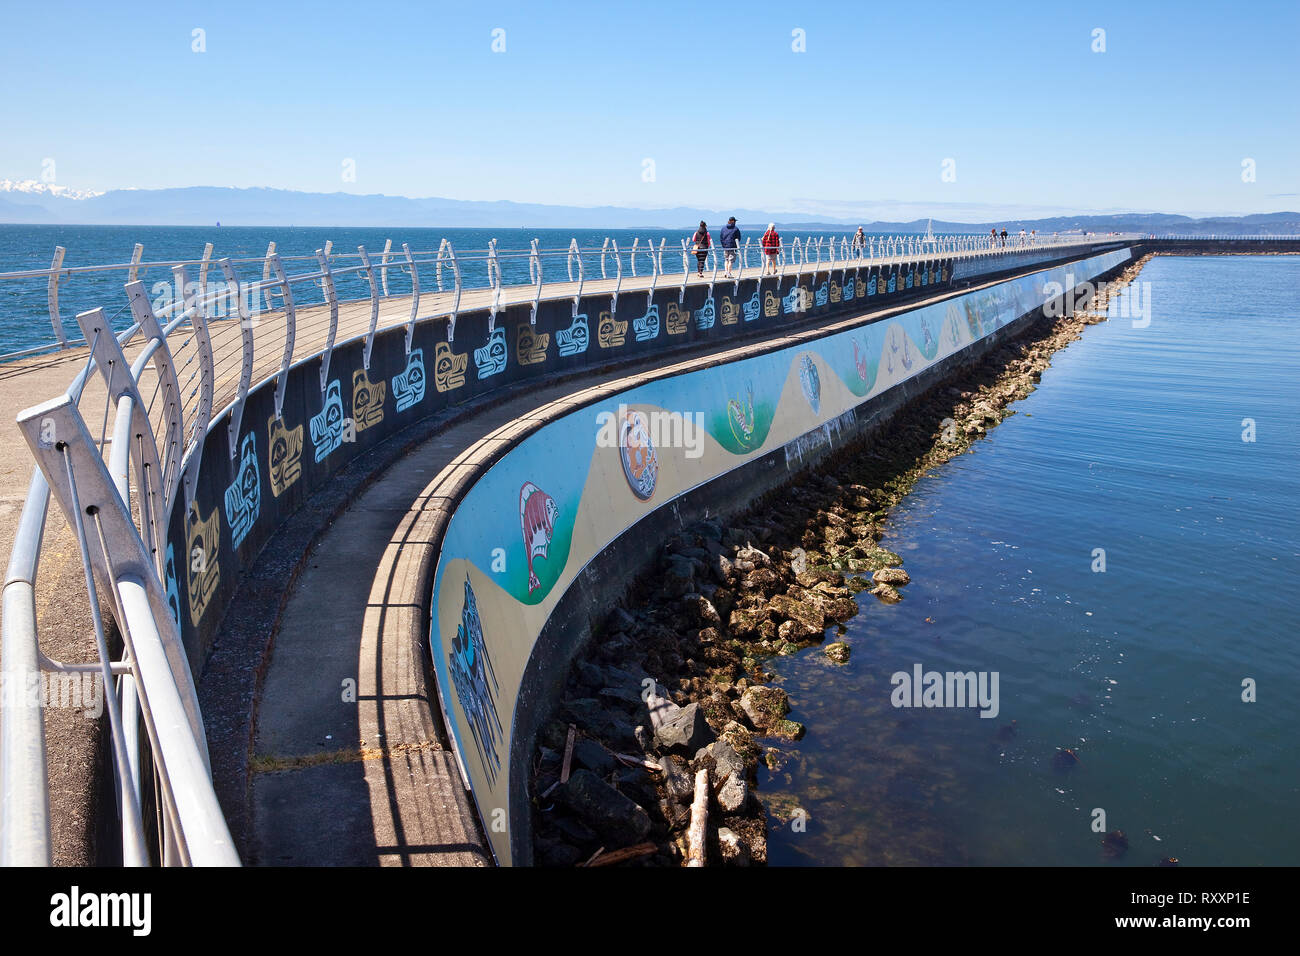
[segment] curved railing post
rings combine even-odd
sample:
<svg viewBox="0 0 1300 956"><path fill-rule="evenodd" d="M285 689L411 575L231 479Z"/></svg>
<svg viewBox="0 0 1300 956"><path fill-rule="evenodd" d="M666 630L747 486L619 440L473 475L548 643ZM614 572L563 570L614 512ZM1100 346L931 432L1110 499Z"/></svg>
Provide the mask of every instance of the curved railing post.
<svg viewBox="0 0 1300 956"><path fill-rule="evenodd" d="M406 262L405 270L410 274L412 290L411 297L411 308L406 330L405 341L407 355L411 350L416 322L418 315L420 296L420 286L418 268L408 243L403 243L402 247ZM452 310L451 321L454 326L459 304L461 283L460 278L459 267L456 263L454 255L451 251L451 245L448 241L447 246L452 260L456 282L456 303Z"/></svg>
<svg viewBox="0 0 1300 956"><path fill-rule="evenodd" d="M160 442L161 451L159 456L162 469L162 483L164 502L163 514L170 514L180 482L180 470L184 448L184 409L174 361L160 325L150 303L142 280L126 284L125 289L133 316L139 327L147 347L150 342L160 343L152 352L152 359L158 379L157 394L162 406Z"/></svg>
<svg viewBox="0 0 1300 956"><path fill-rule="evenodd" d="M254 358L254 341L252 331L252 321L247 302L242 294L241 285L229 258L224 257L217 262L229 290L233 290L241 331L241 367L239 383L228 426L229 455L232 464L236 461L244 406L250 385Z"/></svg>
<svg viewBox="0 0 1300 956"><path fill-rule="evenodd" d="M382 290L383 295L386 299L389 295L388 272L388 262L390 261L392 245L392 240L390 238L385 240L385 245L381 255L381 266L380 270Z"/></svg>
<svg viewBox="0 0 1300 956"><path fill-rule="evenodd" d="M621 257L618 248L616 239L611 239L613 253L616 270L615 286L611 296L611 315L616 314L619 294L621 289L622 275ZM602 256L602 266L603 264L603 254Z"/></svg>
<svg viewBox="0 0 1300 956"><path fill-rule="evenodd" d="M265 308L259 300L257 308L258 312L267 311L274 311L275 305L272 300L272 295L283 298L282 291L273 291L273 286L271 281L274 270L271 261L276 258L276 241L270 241L263 261L262 292L260 299L265 301Z"/></svg>
<svg viewBox="0 0 1300 956"><path fill-rule="evenodd" d="M338 326L339 310L335 287L329 262L328 241L325 250L316 249L316 257L322 273L320 280L322 290L329 312L329 327L322 357L320 376L322 395L324 395L328 383L330 363Z"/></svg>
<svg viewBox="0 0 1300 956"><path fill-rule="evenodd" d="M358 252L368 284L371 303L371 316L366 337L363 353L363 366L368 372L370 365L371 356L379 315L379 302L378 285L376 280L374 268L364 245L358 245Z"/></svg>
<svg viewBox="0 0 1300 956"><path fill-rule="evenodd" d="M134 282L139 278L140 272L140 265L143 255L143 244L136 242L134 246L128 272L128 281Z"/></svg>
<svg viewBox="0 0 1300 956"><path fill-rule="evenodd" d="M637 278L636 263L636 254L638 250L639 242L639 237L634 237L632 245L630 249L630 268L632 278Z"/></svg>
<svg viewBox="0 0 1300 956"><path fill-rule="evenodd" d="M173 267L173 274L178 288L183 290L185 311L191 318L195 334L195 343L198 351L200 380L197 390L199 399L194 419L189 425L190 435L181 459L181 481L184 488L186 511L192 504L205 441L212 411L214 388L214 363L209 331L206 318L197 306L195 291L188 282L186 266L178 265ZM187 397L182 395L181 400L184 407ZM290 296L286 285L286 302Z"/></svg>
<svg viewBox="0 0 1300 956"><path fill-rule="evenodd" d="M576 238L571 238L567 261L567 266L571 282L573 261L576 259L578 270L577 286L572 301L572 315L576 318L580 305L580 301L585 280L585 270L578 244Z"/></svg>
<svg viewBox="0 0 1300 956"><path fill-rule="evenodd" d="M495 328L495 318L502 308L503 290L502 274L497 249L497 240L493 237L489 242L486 262L489 285L492 291L489 307L491 325Z"/></svg>
<svg viewBox="0 0 1300 956"><path fill-rule="evenodd" d="M534 294L530 309L530 324L535 326L543 282L543 270L539 247L539 239L533 238L530 242L529 267L530 283L534 285Z"/></svg>
<svg viewBox="0 0 1300 956"><path fill-rule="evenodd" d="M294 350L296 334L296 311L292 291L279 255L273 254L268 257L266 265L274 275L280 287L280 294L284 303L285 327L285 343L275 394L275 413L277 419L281 418L288 374Z"/></svg>
<svg viewBox="0 0 1300 956"><path fill-rule="evenodd" d="M67 337L62 325L59 309L59 287L61 279L61 270L66 251L64 246L56 246L49 274L47 293L49 313L54 332L60 348L66 348L68 344Z"/></svg>

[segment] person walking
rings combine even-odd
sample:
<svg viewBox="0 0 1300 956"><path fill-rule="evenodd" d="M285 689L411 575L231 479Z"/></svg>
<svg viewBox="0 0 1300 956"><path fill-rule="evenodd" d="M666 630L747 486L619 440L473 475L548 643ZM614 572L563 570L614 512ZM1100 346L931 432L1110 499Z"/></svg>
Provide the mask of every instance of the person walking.
<svg viewBox="0 0 1300 956"><path fill-rule="evenodd" d="M780 251L781 241L774 223L769 223L767 229L761 238L761 243L765 257L764 269L763 274L768 274L769 267L772 275L777 274L777 257Z"/></svg>
<svg viewBox="0 0 1300 956"><path fill-rule="evenodd" d="M701 220L698 228L692 237L693 251L697 259L699 277L703 278L705 262L711 245L711 241L706 222Z"/></svg>
<svg viewBox="0 0 1300 956"><path fill-rule="evenodd" d="M736 218L731 216L720 232L721 245L724 252L724 273L727 278L733 278L732 270L736 263L739 243L741 236L740 231L736 224Z"/></svg>
<svg viewBox="0 0 1300 956"><path fill-rule="evenodd" d="M996 247L998 241L997 228L995 227L991 229L991 247Z"/></svg>
<svg viewBox="0 0 1300 956"><path fill-rule="evenodd" d="M1007 231L1004 227L1001 231L1001 244L1004 249L1006 247L1008 235Z"/></svg>
<svg viewBox="0 0 1300 956"><path fill-rule="evenodd" d="M863 227L859 226L852 239L851 247L854 254L859 257L863 255L866 249L867 243Z"/></svg>

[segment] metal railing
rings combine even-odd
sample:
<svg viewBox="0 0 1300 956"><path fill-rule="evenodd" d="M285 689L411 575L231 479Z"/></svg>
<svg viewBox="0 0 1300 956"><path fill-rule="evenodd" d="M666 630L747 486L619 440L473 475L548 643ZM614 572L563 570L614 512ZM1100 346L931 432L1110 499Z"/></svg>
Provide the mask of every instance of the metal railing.
<svg viewBox="0 0 1300 956"><path fill-rule="evenodd" d="M180 631L179 606L164 584L167 574L166 524L179 488L193 488L213 385L200 304L173 308L164 327L150 309L120 335L114 335L104 309L85 311L76 318L89 348L86 363L63 394L22 412L16 421L36 463L8 566L3 594L3 709L0 716L0 864L47 865L50 853L42 690L49 675L88 675L99 680L108 719L123 864L238 865L238 858L211 783L206 742L195 689ZM97 655L93 662L58 662L41 653L36 625L36 584L50 496L55 497L74 534L81 561ZM122 650L114 654L102 600L115 623ZM147 372L157 380L147 401L141 386ZM86 418L102 422L96 436ZM130 342L134 360L123 350Z"/></svg>
<svg viewBox="0 0 1300 956"><path fill-rule="evenodd" d="M312 255L278 255L272 242L265 256L252 258L213 258L211 242L196 259L144 261L142 245L137 243L129 262L103 265L67 266L65 247L57 247L48 268L0 273L0 301L8 301L11 314L0 318L0 361L79 346L76 335L70 336L66 317L69 288L87 290L78 297L88 306L104 300L118 283L153 280L149 287L152 300L183 299L186 291L174 287L177 268L185 270L185 278L202 298L211 287L239 286L249 319L282 308L285 280L298 284L309 281L314 288L298 291L297 304L355 303L412 295L413 319L421 317L419 294L448 293L453 300L440 311L454 317L459 308L455 298L477 289L493 292L498 308L518 299L510 294L512 287L532 287L537 301L545 300L549 286L594 278L635 280L650 274L676 274L694 271L664 258L665 240L636 240L620 249L616 239L605 239L601 246L579 247L576 239L563 248L542 248L534 239L527 248L503 249L493 239L487 249L457 252L447 239L435 250L413 250L406 244L395 250L391 241L373 257L362 245L355 253L334 251L329 243ZM852 259L863 265L916 257L974 257L1074 245L1101 237L1008 236L1005 243L980 235L926 237L921 235L864 236L824 235L799 237L797 254L793 236L781 241L782 262L795 255L825 266ZM735 250L743 268L759 265L761 241L750 235ZM239 314L232 295L217 295L208 314L215 319ZM42 320L48 329L43 339L36 330ZM436 294L432 302L445 304Z"/></svg>
<svg viewBox="0 0 1300 956"><path fill-rule="evenodd" d="M475 307L495 315L506 306L528 305L534 321L541 301L570 301L576 313L582 296L608 295L614 312L621 294L656 292L669 275L680 276L679 298L691 284L761 279L916 261L989 259L1026 252L1059 253L1101 237L1070 236L994 245L986 237L850 236L793 237L766 253L753 238L737 245L732 263L715 240L705 252L707 276L686 239L680 244L681 273L664 239L620 249L615 239L594 247L505 249L458 253L446 239L435 252L386 245L382 253L336 253L327 245L312 256L279 256L273 248L257 259L213 258L210 244L198 260L145 262L139 245L128 264L66 268L61 247L50 269L0 275L0 283L44 282L59 348L87 347L84 365L64 393L19 414L18 425L36 462L9 564L3 595L2 664L6 697L0 720L0 863L47 864L51 855L43 721L39 699L8 693L52 674L98 674L108 711L123 861L130 865L239 863L212 786L194 683L182 642L176 559L166 533L176 508L191 512L207 433L227 412L232 464L237 456L244 403L253 389L275 383L275 416L281 415L290 366L318 356L324 396L332 353L343 343L363 340L366 369L377 330L405 326L408 357L417 324L444 319L451 339L459 311ZM98 660L59 662L42 654L36 622L37 573L51 496L66 517L80 553ZM124 279L124 299L115 309L93 308L75 315L81 343L66 334L59 313L59 288L86 275ZM110 615L122 642L117 653L111 644ZM182 571L203 556L180 555ZM168 277L148 289L147 275Z"/></svg>

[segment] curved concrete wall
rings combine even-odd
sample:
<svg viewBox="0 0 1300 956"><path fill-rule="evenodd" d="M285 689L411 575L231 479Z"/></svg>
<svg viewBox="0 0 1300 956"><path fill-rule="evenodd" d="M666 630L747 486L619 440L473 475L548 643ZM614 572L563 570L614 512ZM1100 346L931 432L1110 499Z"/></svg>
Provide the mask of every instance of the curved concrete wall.
<svg viewBox="0 0 1300 956"><path fill-rule="evenodd" d="M364 367L362 339L343 342L334 349L322 389L320 356L291 367L280 417L274 409L275 379L249 392L243 411L240 436L232 442L228 427L230 409L216 415L206 438L193 503L188 507L179 500L168 520L167 589L194 671L198 673L239 579L281 523L344 466L406 426L433 413L517 383L557 373L599 368L680 348L754 335L777 334L794 325L934 295L953 286L953 261L936 259L893 268L840 266L802 275L684 287L667 276L653 293L626 292L613 302L609 293L540 305L534 324L527 306L511 307L492 317L485 311L461 313L452 331L446 318L418 321L408 347L405 328L392 328L376 335L369 368Z"/></svg>
<svg viewBox="0 0 1300 956"><path fill-rule="evenodd" d="M550 688L549 680L532 687L539 637L568 592L605 550L656 512L757 462L781 460L793 469L857 426L857 417L887 403L936 370L988 345L1009 323L1040 308L1049 298L1047 283L1063 288L1112 270L1131 258L1125 247L778 350L649 382L555 418L510 447L461 497L443 535L433 585L431 649L446 721L496 856L503 863L527 859L526 749L535 720L520 721L521 706L535 716ZM546 653L559 657L577 648L546 643ZM552 676L563 662L548 661Z"/></svg>

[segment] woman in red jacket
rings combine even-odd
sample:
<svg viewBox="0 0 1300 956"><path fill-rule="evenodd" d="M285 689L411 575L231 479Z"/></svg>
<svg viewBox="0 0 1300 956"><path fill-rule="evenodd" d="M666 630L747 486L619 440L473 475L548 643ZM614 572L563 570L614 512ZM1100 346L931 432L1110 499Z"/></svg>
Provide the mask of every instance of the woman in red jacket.
<svg viewBox="0 0 1300 956"><path fill-rule="evenodd" d="M692 239L694 253L697 259L698 267L698 275L702 278L704 274L705 261L708 255L711 242L706 222L702 220Z"/></svg>
<svg viewBox="0 0 1300 956"><path fill-rule="evenodd" d="M777 256L780 250L780 237L773 223L769 223L767 229L761 238L761 243L766 259L764 266L764 274L768 273L769 265L771 274L777 274Z"/></svg>

